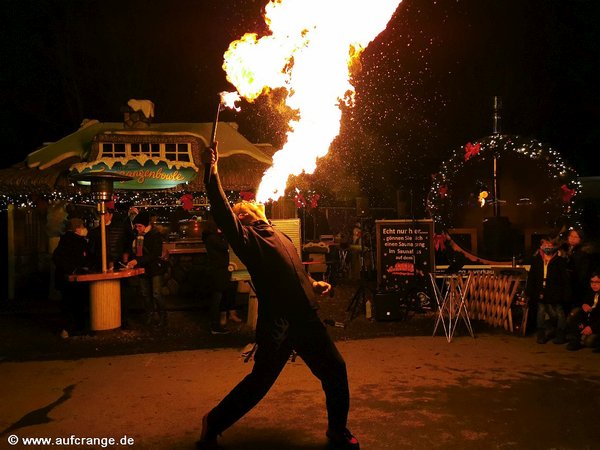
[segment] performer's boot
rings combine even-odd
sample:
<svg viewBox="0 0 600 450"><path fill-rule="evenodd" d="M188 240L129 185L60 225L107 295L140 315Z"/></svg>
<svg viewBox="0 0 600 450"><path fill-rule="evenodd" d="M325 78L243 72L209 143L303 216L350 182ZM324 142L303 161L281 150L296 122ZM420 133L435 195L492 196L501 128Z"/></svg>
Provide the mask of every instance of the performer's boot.
<svg viewBox="0 0 600 450"><path fill-rule="evenodd" d="M327 429L326 435L329 441L330 448L338 450L360 450L360 445L356 437L346 428L342 430Z"/></svg>

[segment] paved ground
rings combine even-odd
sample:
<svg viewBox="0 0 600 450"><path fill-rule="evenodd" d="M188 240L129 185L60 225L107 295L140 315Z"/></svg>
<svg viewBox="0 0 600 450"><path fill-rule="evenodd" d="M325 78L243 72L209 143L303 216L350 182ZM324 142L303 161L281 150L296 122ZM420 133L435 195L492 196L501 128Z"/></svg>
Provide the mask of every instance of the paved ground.
<svg viewBox="0 0 600 450"><path fill-rule="evenodd" d="M350 426L361 440L363 449L588 449L599 448L598 409L600 405L600 355L585 350L571 354L560 346L535 344L532 339L498 335L483 335L476 338L460 337L449 343L442 337L393 337L339 342L339 347L347 361L352 394ZM120 439L125 435L135 440L131 448L148 449L192 449L197 438L201 415L216 403L251 367L240 358L240 349L226 348L53 361L3 362L0 367L0 395L2 399L0 448L8 448L8 436L66 438L70 436ZM227 449L323 449L326 444L323 434L326 424L322 393L318 382L299 359L289 363L271 392L251 413L223 435L222 442ZM82 445L74 448L102 448Z"/></svg>
<svg viewBox="0 0 600 450"><path fill-rule="evenodd" d="M370 322L361 314L349 322L346 309L355 288L340 286L334 298L322 301L321 317L346 322L346 328L329 328L347 362L352 395L350 426L360 439L363 449L600 449L600 355L585 349L571 354L563 346L535 344L533 337L520 337L475 323L476 339L469 337L461 326L452 344L441 335L432 337L433 313L413 314L406 321ZM21 444L10 447L8 437L91 438L133 438L132 449L191 449L198 436L201 416L219 401L252 367L241 359L242 348L252 340L251 330L241 326L228 336L211 336L208 332L205 309L188 301L171 301L170 326L162 332L144 330L134 319L132 330L101 335L62 340L56 335L56 306L49 301L15 304L0 310L0 448L26 448ZM228 450L324 449L326 420L323 395L320 386L300 359L290 362L268 396L246 417L224 434L222 442ZM73 445L69 448L114 448L101 442L97 445Z"/></svg>

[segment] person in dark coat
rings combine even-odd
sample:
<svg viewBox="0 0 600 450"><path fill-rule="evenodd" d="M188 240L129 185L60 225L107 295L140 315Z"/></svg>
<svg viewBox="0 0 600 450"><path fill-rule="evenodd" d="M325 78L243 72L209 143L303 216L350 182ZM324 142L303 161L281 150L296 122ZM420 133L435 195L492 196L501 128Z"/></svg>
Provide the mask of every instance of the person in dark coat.
<svg viewBox="0 0 600 450"><path fill-rule="evenodd" d="M332 286L326 282L313 280L305 270L297 250L289 237L270 224L259 205L249 202L241 202L231 208L222 189L217 168L217 149L208 149L203 155L203 162L211 165L211 176L207 188L212 213L219 227L225 234L232 249L248 269L258 298L258 314L256 330L256 349L253 369L219 404L203 417L203 425L198 448L216 448L218 436L252 409L267 393L283 369L294 349L321 382L325 394L328 417L328 429L326 435L333 444L341 448L358 449L359 443L346 426L349 407L349 391L346 367L343 359L318 316L316 296L328 294Z"/></svg>
<svg viewBox="0 0 600 450"><path fill-rule="evenodd" d="M150 223L150 217L147 211L141 211L133 220L136 231L136 236L132 246L131 258L127 264L128 268L140 267L145 269L145 273L139 277L140 289L143 297L146 314L146 325L158 324L161 328L167 326L167 319L166 302L162 293L162 279L165 271L166 261L162 259L163 245L162 234Z"/></svg>
<svg viewBox="0 0 600 450"><path fill-rule="evenodd" d="M63 323L61 337L65 338L86 333L89 327L89 285L83 282L69 281L69 276L74 274L87 273L89 265L89 252L87 236L87 230L82 219L78 218L72 218L67 221L65 233L61 236L58 244L53 253L52 258L55 265L55 286L61 293Z"/></svg>
<svg viewBox="0 0 600 450"><path fill-rule="evenodd" d="M205 230L202 234L202 238L207 252L208 262L208 273L210 284L211 293L210 302L210 328L211 334L226 334L230 331L224 326L227 319L227 314L231 314L232 321L241 322L233 308L232 301L232 292L231 272L229 269L229 246L223 232L219 229L211 216L207 222L207 226Z"/></svg>
<svg viewBox="0 0 600 450"><path fill-rule="evenodd" d="M121 218L116 215L114 209L107 209L105 215L106 249L107 266L109 271L114 270L118 270L120 263L127 263L130 251L130 246L133 235L132 231L128 227L129 225ZM101 226L92 229L89 234L90 250L90 258L92 262L94 271L100 272L102 268L102 255Z"/></svg>
<svg viewBox="0 0 600 450"><path fill-rule="evenodd" d="M543 344L552 339L555 344L562 344L566 343L565 331L566 321L564 307L570 303L571 295L571 287L570 280L565 259L558 255L558 247L550 237L542 237L538 254L533 260L528 275L526 285L526 294L529 300L537 306L537 318L536 322L537 328L536 339L538 343Z"/></svg>
<svg viewBox="0 0 600 450"><path fill-rule="evenodd" d="M581 305L573 309L570 313L567 319L567 350L574 351L578 350L584 347L590 347L594 348L594 352L600 352L600 272L597 271L592 273L589 282L589 287L582 300Z"/></svg>
<svg viewBox="0 0 600 450"><path fill-rule="evenodd" d="M591 256L585 248L584 237L583 232L577 228L572 228L568 230L567 238L563 250L563 255L567 261L567 268L571 282L571 298L574 303L567 305L566 312L570 312L575 307L580 306L583 297L589 287L589 281L592 269L592 265Z"/></svg>

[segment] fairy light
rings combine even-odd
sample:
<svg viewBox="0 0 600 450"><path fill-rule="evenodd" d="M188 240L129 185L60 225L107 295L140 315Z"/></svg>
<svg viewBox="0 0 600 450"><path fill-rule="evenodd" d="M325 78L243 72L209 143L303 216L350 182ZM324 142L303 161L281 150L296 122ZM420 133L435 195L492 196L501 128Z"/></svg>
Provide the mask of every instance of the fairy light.
<svg viewBox="0 0 600 450"><path fill-rule="evenodd" d="M544 212L547 216L551 215L549 208L561 203L561 212L569 218L579 213L575 208L575 201L583 186L577 177L577 173L567 164L558 151L536 140L523 139L519 136L503 135L495 135L483 139L475 143L480 145L479 153L465 161L464 147L454 150L450 159L442 163L440 171L434 175L429 193L425 203L431 217L441 231L453 228L451 217L454 207L452 195L453 180L460 180L460 174L468 164L472 164L479 159L484 159L495 152L501 155L513 152L542 162L548 176L554 180L558 181L557 185L543 202L549 209ZM567 201L563 201L561 187L565 186L575 192Z"/></svg>

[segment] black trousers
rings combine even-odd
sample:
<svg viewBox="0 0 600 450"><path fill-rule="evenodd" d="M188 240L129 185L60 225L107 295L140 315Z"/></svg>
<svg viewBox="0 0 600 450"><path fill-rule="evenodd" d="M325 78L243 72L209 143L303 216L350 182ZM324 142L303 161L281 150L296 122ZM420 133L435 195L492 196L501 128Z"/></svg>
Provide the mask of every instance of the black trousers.
<svg viewBox="0 0 600 450"><path fill-rule="evenodd" d="M349 393L346 366L344 361L324 326L318 319L299 326L290 326L284 339L276 333L262 333L257 329L257 348L254 358L255 362L252 370L208 415L208 436L216 436L231 426L255 406L267 393L283 369L293 350L302 358L312 372L321 382L326 398L329 428L342 430L346 427L349 405Z"/></svg>

